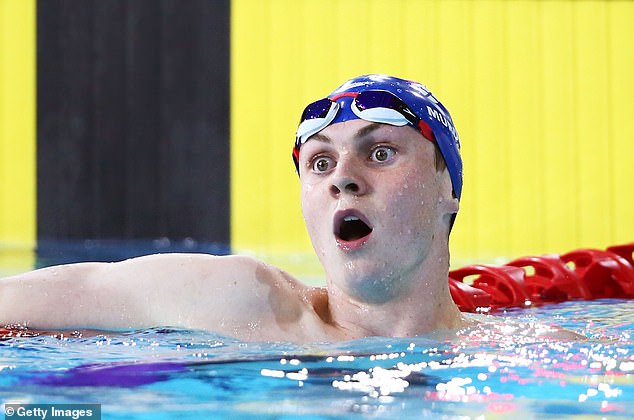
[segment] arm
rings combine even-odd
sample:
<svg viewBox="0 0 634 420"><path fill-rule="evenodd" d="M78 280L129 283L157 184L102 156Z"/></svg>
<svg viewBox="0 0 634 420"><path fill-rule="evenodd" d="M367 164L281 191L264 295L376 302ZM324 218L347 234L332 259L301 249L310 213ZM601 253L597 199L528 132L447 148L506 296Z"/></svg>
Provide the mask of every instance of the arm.
<svg viewBox="0 0 634 420"><path fill-rule="evenodd" d="M248 257L236 256L221 257L199 254L164 254L137 258L115 263L84 263L46 268L16 276L0 279L0 324L21 323L40 329L89 327L103 329L122 329L170 326L207 329L236 336L244 336L242 329L258 330L274 327L282 320L295 320L301 311L295 281L280 271Z"/></svg>

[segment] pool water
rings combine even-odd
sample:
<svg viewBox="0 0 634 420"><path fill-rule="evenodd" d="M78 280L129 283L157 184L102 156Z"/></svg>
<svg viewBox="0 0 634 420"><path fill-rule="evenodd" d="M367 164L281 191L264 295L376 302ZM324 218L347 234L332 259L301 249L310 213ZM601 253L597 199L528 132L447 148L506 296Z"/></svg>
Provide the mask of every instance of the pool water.
<svg viewBox="0 0 634 420"><path fill-rule="evenodd" d="M599 300L583 302L576 301L486 315L467 315L480 321L480 325L445 337L427 336L412 338L371 338L347 342L298 345L283 343L246 343L207 332L160 328L122 333L106 333L80 337L21 337L0 341L0 401L27 403L101 403L103 419L219 418L306 419L335 418L449 418L472 419L505 418L539 419L584 418L630 418L634 409L634 300ZM537 338L534 332L547 330L554 325L585 335L588 339L549 338L551 331Z"/></svg>

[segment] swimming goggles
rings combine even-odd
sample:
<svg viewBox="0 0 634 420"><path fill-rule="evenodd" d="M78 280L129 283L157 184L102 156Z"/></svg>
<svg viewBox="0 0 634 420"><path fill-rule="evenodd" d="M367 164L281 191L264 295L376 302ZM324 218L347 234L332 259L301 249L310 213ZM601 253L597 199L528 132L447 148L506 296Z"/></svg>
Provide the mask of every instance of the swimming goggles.
<svg viewBox="0 0 634 420"><path fill-rule="evenodd" d="M295 148L299 149L310 137L323 129L333 122L341 107L338 100L343 97L353 97L349 108L357 118L372 122L388 124L396 126L403 126L408 124L420 130L424 137L431 141L435 141L435 137L429 125L414 114L408 106L399 98L391 92L382 90L367 90L359 93L355 92L348 92L329 98L321 99L308 105L303 112L296 134L296 141Z"/></svg>

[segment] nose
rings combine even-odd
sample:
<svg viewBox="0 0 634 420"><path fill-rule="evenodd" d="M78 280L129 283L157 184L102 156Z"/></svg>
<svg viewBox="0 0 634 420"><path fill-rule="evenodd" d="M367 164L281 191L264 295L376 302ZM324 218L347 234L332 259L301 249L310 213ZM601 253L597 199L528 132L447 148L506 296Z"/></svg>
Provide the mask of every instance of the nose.
<svg viewBox="0 0 634 420"><path fill-rule="evenodd" d="M331 195L337 199L342 193L357 196L363 195L367 193L368 187L367 183L362 174L358 164L356 166L354 161L340 161L337 165L330 189Z"/></svg>

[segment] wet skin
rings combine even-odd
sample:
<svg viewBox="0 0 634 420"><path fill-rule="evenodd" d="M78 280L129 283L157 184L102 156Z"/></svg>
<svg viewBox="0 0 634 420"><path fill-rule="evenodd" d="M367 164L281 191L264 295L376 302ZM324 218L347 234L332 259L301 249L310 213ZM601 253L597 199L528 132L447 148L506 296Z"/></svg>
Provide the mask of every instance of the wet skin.
<svg viewBox="0 0 634 420"><path fill-rule="evenodd" d="M436 171L434 145L410 126L397 127L358 120L353 120L327 127L304 144L300 152L301 201L305 222L315 250L326 271L328 288L333 316L340 323L357 329L361 326L370 333L406 335L426 330L456 325L461 322L447 289L448 251L447 239L450 216L458 210L458 201L453 198L450 179L447 171ZM351 216L358 218L371 228L371 232L360 238L340 237L342 221ZM386 325L376 325L382 322L367 316L371 311L380 314Z"/></svg>
<svg viewBox="0 0 634 420"><path fill-rule="evenodd" d="M444 234L443 218L447 208L457 211L457 201L451 198L451 187L435 169L433 145L410 127L396 127L356 120L330 126L311 138L302 149L300 155L301 193L302 208L307 227L315 249L323 265L330 268L328 277L332 283L359 300L377 304L401 297L412 288L405 280L419 268L428 256L436 235ZM372 228L371 233L357 240L345 241L338 234L344 216L357 216Z"/></svg>
<svg viewBox="0 0 634 420"><path fill-rule="evenodd" d="M0 280L0 324L19 323L41 329L70 328L123 329L168 326L209 330L247 340L268 340L302 342L343 340L375 335L390 336L410 336L438 330L458 328L467 325L450 297L447 281L449 263L448 236L450 218L458 209L458 201L452 197L450 179L446 170L436 171L433 144L411 127L397 127L356 120L331 125L307 141L300 151L300 177L302 210L313 245L326 272L327 288L308 287L277 268L248 257L176 254L148 256L115 263L87 263L47 268Z"/></svg>

